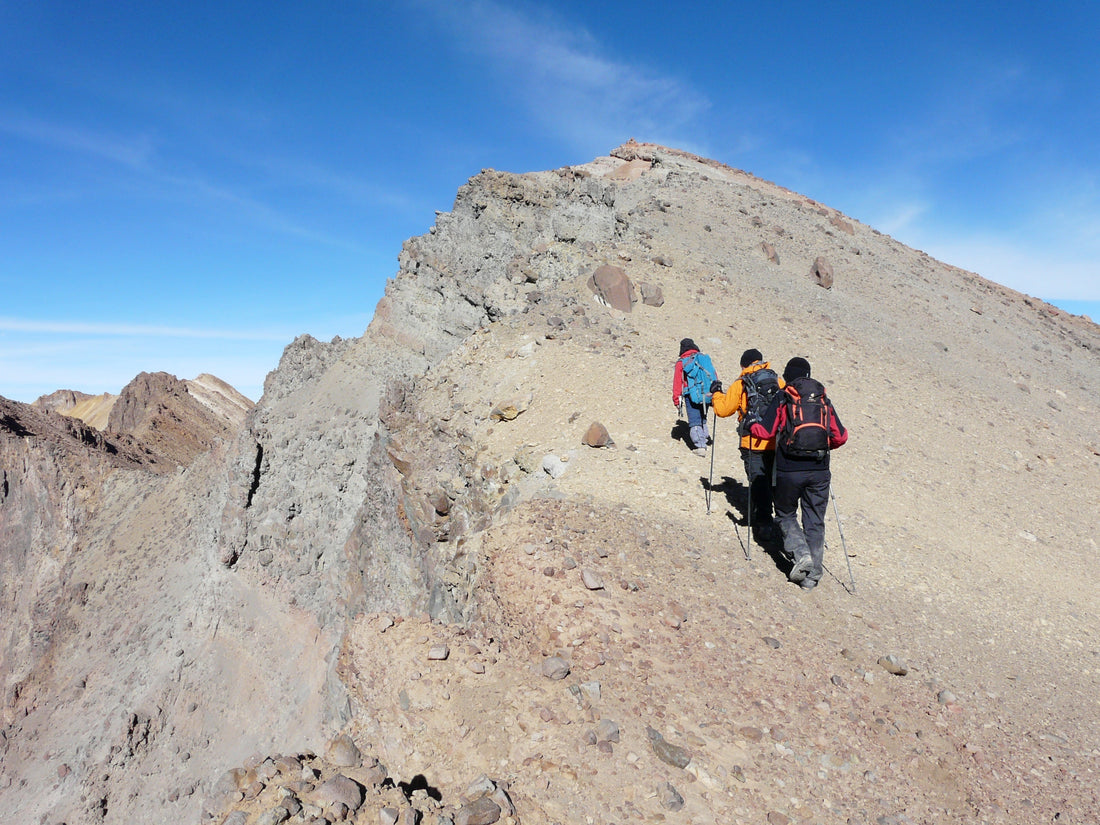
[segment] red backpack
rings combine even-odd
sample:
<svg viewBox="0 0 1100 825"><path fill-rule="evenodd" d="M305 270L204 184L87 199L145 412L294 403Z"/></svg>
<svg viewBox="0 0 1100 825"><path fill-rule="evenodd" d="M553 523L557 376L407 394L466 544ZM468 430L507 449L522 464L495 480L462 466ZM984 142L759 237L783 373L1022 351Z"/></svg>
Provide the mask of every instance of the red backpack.
<svg viewBox="0 0 1100 825"><path fill-rule="evenodd" d="M777 440L777 445L789 456L823 458L829 450L830 406L823 385L810 377L796 379L786 385L784 402L786 410L786 422Z"/></svg>

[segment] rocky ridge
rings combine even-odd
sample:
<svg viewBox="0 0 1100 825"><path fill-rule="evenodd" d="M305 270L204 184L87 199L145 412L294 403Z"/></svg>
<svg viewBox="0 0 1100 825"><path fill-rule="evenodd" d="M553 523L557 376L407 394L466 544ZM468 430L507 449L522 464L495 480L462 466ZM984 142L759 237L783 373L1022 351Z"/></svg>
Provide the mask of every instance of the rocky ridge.
<svg viewBox="0 0 1100 825"><path fill-rule="evenodd" d="M416 821L457 821L483 774L516 804L494 816L524 822L685 818L695 821L1042 821L1096 810L1095 597L1074 574L1097 550L1086 525L1099 479L1090 392L1097 374L1096 326L926 257L820 204L726 166L661 147L631 143L585 166L519 176L488 170L473 178L428 234L410 241L364 338L321 343L305 336L292 343L234 441L216 443L175 475L118 468L93 481L96 505L67 529L74 550L52 566L73 597L32 584L29 600L65 616L34 642L39 658L6 657L0 794L10 812L74 822L177 821L202 807L210 821ZM830 580L808 597L786 583L774 548L747 548L735 523L745 502L729 425L718 422L712 514L704 506L707 469L679 443L667 386L677 339L695 336L729 379L743 347L755 345L774 358L808 356L854 434L834 468L859 595L851 595L830 532ZM397 781L373 783L312 755L341 730ZM609 263L662 297L616 310L594 296L587 281ZM31 566L48 557L49 543L28 529L17 535ZM334 776L358 806L317 803L317 791ZM605 423L615 446L595 449L580 443L594 421ZM0 500L5 527L26 487L20 476ZM30 444L14 432L4 448Z"/></svg>

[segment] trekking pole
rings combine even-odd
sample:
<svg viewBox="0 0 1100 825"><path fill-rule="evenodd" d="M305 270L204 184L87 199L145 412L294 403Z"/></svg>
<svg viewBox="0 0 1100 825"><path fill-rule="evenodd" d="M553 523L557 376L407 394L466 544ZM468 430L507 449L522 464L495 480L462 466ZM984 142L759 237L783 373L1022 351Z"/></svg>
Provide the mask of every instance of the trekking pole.
<svg viewBox="0 0 1100 825"><path fill-rule="evenodd" d="M747 477L748 494L746 514L747 534L747 541L745 550L747 560L751 560L751 545L753 540L752 527L752 479L746 473Z"/></svg>
<svg viewBox="0 0 1100 825"><path fill-rule="evenodd" d="M835 493L830 488L830 497L831 495L834 511L834 516L836 520L839 534L842 542L842 548L847 564L852 587L852 593L855 595L856 587L849 556L842 528L840 516L837 505Z"/></svg>
<svg viewBox="0 0 1100 825"><path fill-rule="evenodd" d="M714 459L716 444L716 425L717 417L716 411L712 418L711 435L711 450L710 473L707 484L706 493L707 515L711 513L712 484L713 482Z"/></svg>

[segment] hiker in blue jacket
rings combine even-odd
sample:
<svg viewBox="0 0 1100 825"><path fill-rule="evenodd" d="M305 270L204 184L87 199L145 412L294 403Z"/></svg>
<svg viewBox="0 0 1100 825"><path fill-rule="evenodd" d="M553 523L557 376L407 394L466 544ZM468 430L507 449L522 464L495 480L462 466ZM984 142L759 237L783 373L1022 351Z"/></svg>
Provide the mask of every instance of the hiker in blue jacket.
<svg viewBox="0 0 1100 825"><path fill-rule="evenodd" d="M680 355L675 364L673 384L673 405L679 409L682 400L686 406L690 438L695 455L706 456L709 437L706 419L706 411L711 399L710 390L711 384L718 379L709 355L700 353L692 338L683 338L680 343Z"/></svg>

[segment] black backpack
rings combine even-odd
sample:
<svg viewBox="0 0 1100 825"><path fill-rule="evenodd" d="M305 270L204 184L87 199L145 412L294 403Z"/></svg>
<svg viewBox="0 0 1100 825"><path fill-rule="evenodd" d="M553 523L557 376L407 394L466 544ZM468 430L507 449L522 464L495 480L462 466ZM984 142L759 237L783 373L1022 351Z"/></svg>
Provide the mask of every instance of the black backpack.
<svg viewBox="0 0 1100 825"><path fill-rule="evenodd" d="M752 424L761 420L763 412L767 409L775 396L780 390L777 374L769 368L761 368L745 375L741 378L746 398L746 411L738 426L738 434L743 437L749 434Z"/></svg>
<svg viewBox="0 0 1100 825"><path fill-rule="evenodd" d="M823 385L811 378L799 378L787 384L785 388L786 422L777 440L778 445L785 455L797 457L824 458L829 451L830 407Z"/></svg>

